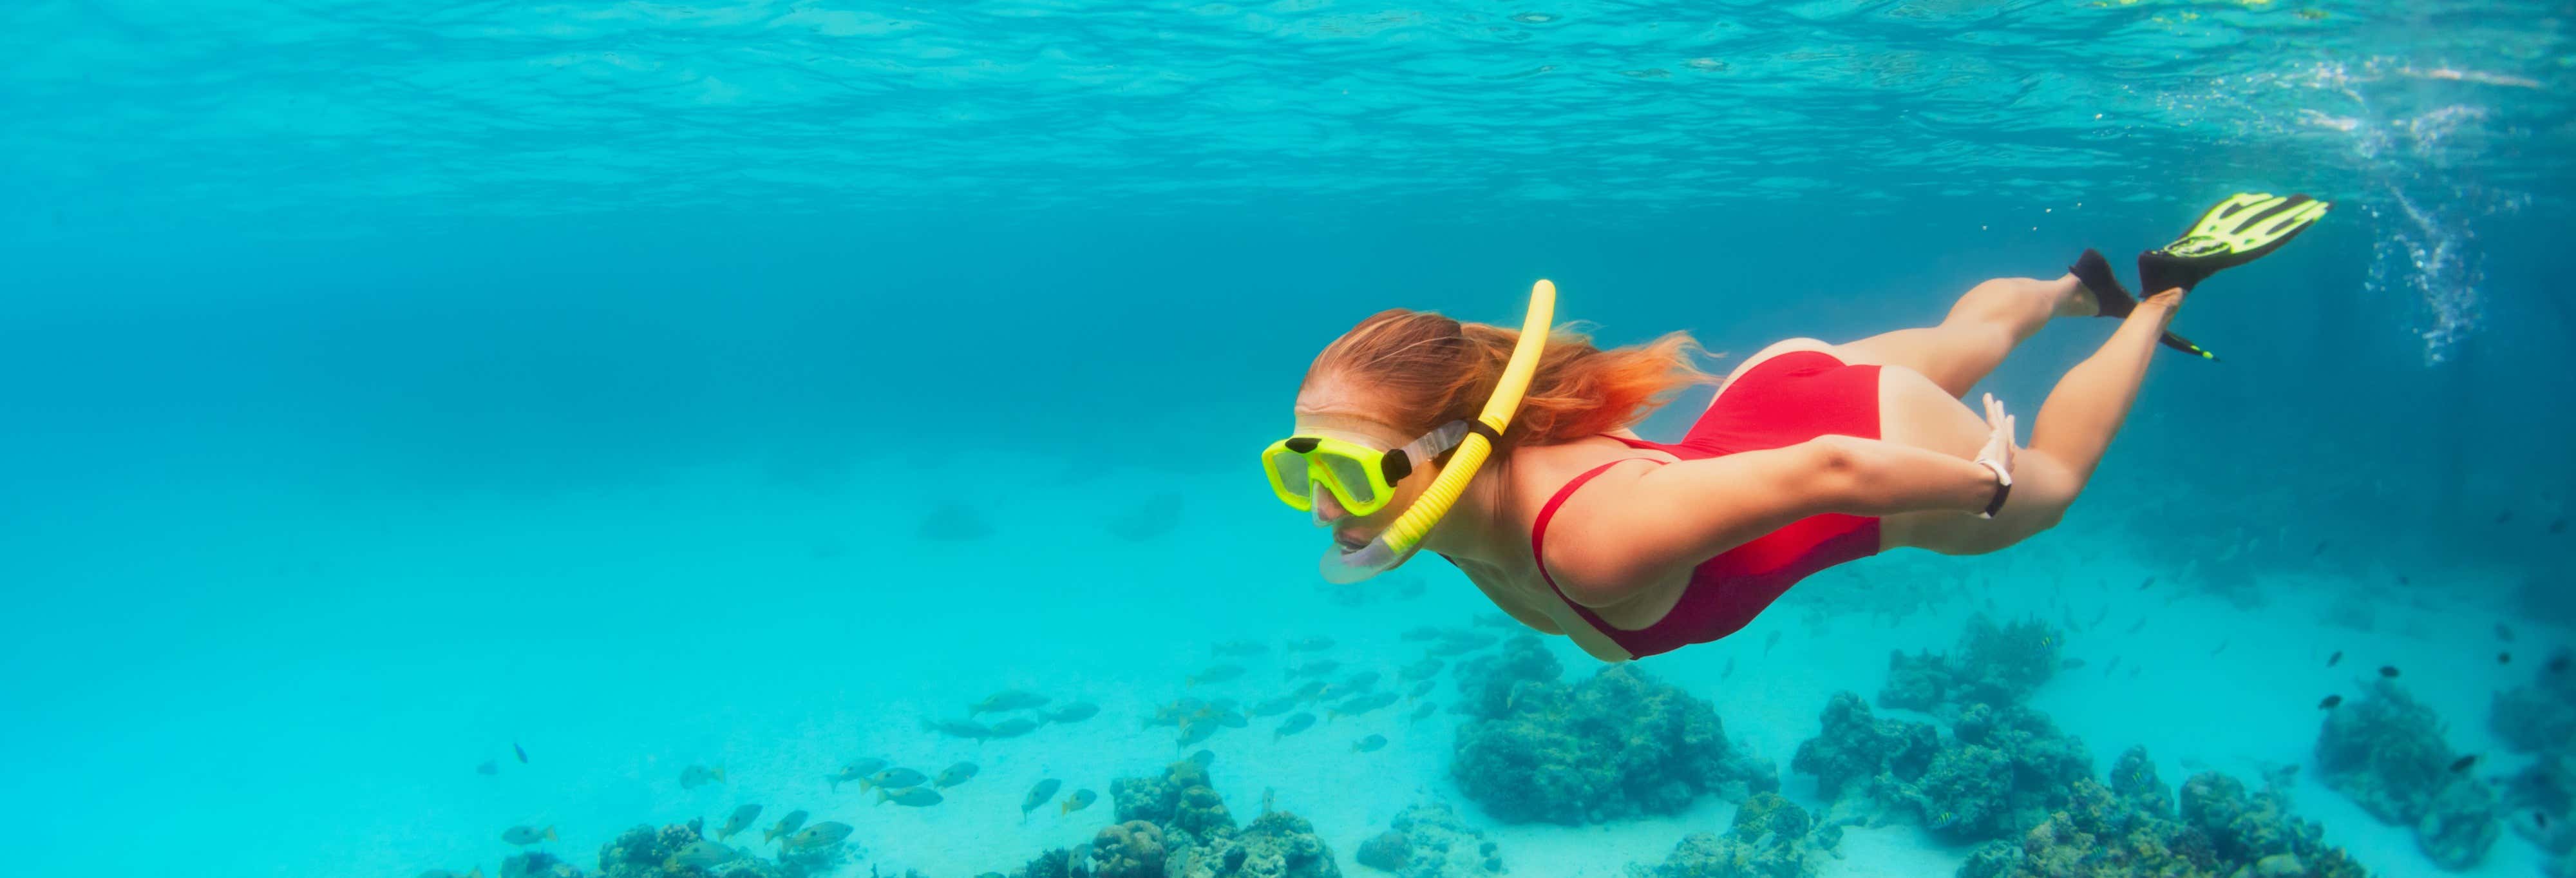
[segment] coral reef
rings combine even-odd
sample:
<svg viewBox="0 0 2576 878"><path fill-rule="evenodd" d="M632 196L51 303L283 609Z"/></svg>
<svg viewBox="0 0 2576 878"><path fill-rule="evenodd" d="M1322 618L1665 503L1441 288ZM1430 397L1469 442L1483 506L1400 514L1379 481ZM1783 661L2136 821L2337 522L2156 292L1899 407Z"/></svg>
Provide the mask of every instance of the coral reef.
<svg viewBox="0 0 2576 878"><path fill-rule="evenodd" d="M1397 874L1403 878L1467 878L1505 874L1497 844L1462 821L1447 803L1435 801L1408 807L1393 818L1389 830L1363 843L1356 853L1358 863Z"/></svg>
<svg viewBox="0 0 2576 878"><path fill-rule="evenodd" d="M2576 755L2552 753L2544 755L2510 779L2503 794L2505 806L2512 812L2508 821L2516 833L2549 852L2561 855L2576 854Z"/></svg>
<svg viewBox="0 0 2576 878"><path fill-rule="evenodd" d="M2576 751L2576 670L2569 669L2570 651L2562 649L2540 664L2532 683L2498 692L2493 698L2489 717L2489 729L2518 753L2549 749Z"/></svg>
<svg viewBox="0 0 2576 878"><path fill-rule="evenodd" d="M579 869L551 854L541 851L529 851L511 855L503 859L496 874L502 878L582 878L583 874Z"/></svg>
<svg viewBox="0 0 2576 878"><path fill-rule="evenodd" d="M1877 699L1881 706L1934 713L1950 720L1973 705L2007 706L2020 703L2059 671L2063 635L2056 627L2034 619L2000 626L1982 614L1970 618L1957 650L1944 656L1926 652L1911 657L1899 652L1891 655L1888 681Z"/></svg>
<svg viewBox="0 0 2576 878"><path fill-rule="evenodd" d="M1750 797L1738 810L1731 827L1725 833L1694 833L1685 837L1660 865L1631 864L1627 871L1630 878L1810 878L1839 842L1842 828L1832 825L1819 827L1804 810L1775 793L1764 792Z"/></svg>
<svg viewBox="0 0 2576 878"><path fill-rule="evenodd" d="M1305 820L1285 811L1269 811L1240 826L1210 782L1205 764L1187 760L1170 764L1160 777L1120 778L1111 785L1118 824L1104 829L1090 844L1069 853L1091 874L1108 878L1338 878L1340 872L1331 852ZM1055 878L1044 855L1017 873L1017 878Z"/></svg>
<svg viewBox="0 0 2576 878"><path fill-rule="evenodd" d="M2414 827L2419 848L2441 868L2460 871L2476 864L2499 835L2494 791L2484 783L2453 768L2455 754L2443 740L2443 726L2432 710L2415 701L2390 678L2375 679L2368 694L2329 713L2313 750L2322 781L2386 823Z"/></svg>
<svg viewBox="0 0 2576 878"><path fill-rule="evenodd" d="M2107 789L2087 778L2076 781L2069 790L2068 804L2025 832L2017 841L1994 841L1977 848L1957 872L1958 878L2253 878L2366 878L2366 873L2339 848L2325 847L2319 826L2294 818L2276 793L2247 794L2241 783L2217 773L2202 773L2185 784L2178 812L2154 794L2163 787L2130 782L2129 790ZM2150 780L2154 773L2142 752L2133 750L2139 766Z"/></svg>
<svg viewBox="0 0 2576 878"><path fill-rule="evenodd" d="M1111 790L1116 820L1123 825L1140 821L1160 827L1165 836L1180 836L1163 842L1169 847L1181 847L1236 828L1236 822L1210 783L1206 767L1195 761L1172 762L1160 778L1121 778L1114 781Z"/></svg>
<svg viewBox="0 0 2576 878"><path fill-rule="evenodd" d="M1166 858L1161 829L1151 822L1135 820L1103 828L1090 843L1096 878L1162 878Z"/></svg>
<svg viewBox="0 0 2576 878"><path fill-rule="evenodd" d="M1855 693L1835 695L1821 716L1822 734L1801 744L1791 769L1819 777L1819 790L1839 801L1862 794L1880 810L1868 818L1881 824L1908 814L1948 840L1964 842L2000 838L2036 825L2053 809L2064 807L2070 782L2091 777L2091 757L2080 740L2059 732L2045 714L2023 706L1970 705L1961 715L1948 741L1940 740L1928 724L1876 720Z"/></svg>
<svg viewBox="0 0 2576 878"><path fill-rule="evenodd" d="M1571 825L1602 822L1638 814L1678 813L1703 793L1734 797L1778 788L1775 767L1735 750L1711 704L1653 680L1629 665L1608 667L1585 682L1571 686L1522 678L1513 684L1498 716L1472 721L1459 727L1451 769L1463 792L1497 818L1511 822L1545 821Z"/></svg>
<svg viewBox="0 0 2576 878"><path fill-rule="evenodd" d="M598 878L803 878L825 874L857 854L855 845L845 840L804 850L783 851L774 859L756 856L748 845L723 848L740 856L713 863L684 863L682 855L706 840L701 821L693 820L686 824L669 825L656 829L648 825L637 825L600 847ZM527 873L535 877L546 873Z"/></svg>
<svg viewBox="0 0 2576 878"><path fill-rule="evenodd" d="M1792 771L1817 777L1820 794L1829 800L1843 798L1855 781L1874 781L1882 775L1890 775L1890 782L1908 782L1919 778L1939 749L1937 733L1929 723L1875 719L1867 703L1854 693L1842 692L1832 696L1821 717L1822 734L1800 744L1792 760Z"/></svg>
<svg viewBox="0 0 2576 878"><path fill-rule="evenodd" d="M1521 683L1548 684L1556 682L1562 674L1562 666L1537 636L1524 633L1505 640L1498 652L1461 662L1455 674L1460 695L1457 712L1484 719L1500 719L1510 714L1511 691Z"/></svg>

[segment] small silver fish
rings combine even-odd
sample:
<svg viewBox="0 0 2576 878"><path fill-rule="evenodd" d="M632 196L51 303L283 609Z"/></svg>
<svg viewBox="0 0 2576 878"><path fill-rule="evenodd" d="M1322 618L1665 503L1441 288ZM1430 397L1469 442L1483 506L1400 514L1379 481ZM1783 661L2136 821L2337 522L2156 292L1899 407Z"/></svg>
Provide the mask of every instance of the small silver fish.
<svg viewBox="0 0 2576 878"><path fill-rule="evenodd" d="M1372 734L1356 742L1353 748L1354 752L1373 752L1386 746L1387 740L1383 735Z"/></svg>
<svg viewBox="0 0 2576 878"><path fill-rule="evenodd" d="M1312 713L1300 712L1287 718L1274 732L1274 738L1298 733L1311 727L1317 719Z"/></svg>
<svg viewBox="0 0 2576 878"><path fill-rule="evenodd" d="M803 826L808 817L808 813L801 809L792 811L785 815L764 833L764 843L776 841L780 837L793 834Z"/></svg>
<svg viewBox="0 0 2576 878"><path fill-rule="evenodd" d="M551 826L541 829L521 825L508 828L501 837L506 843L519 846L533 845L541 842L557 840L558 836Z"/></svg>
<svg viewBox="0 0 2576 878"><path fill-rule="evenodd" d="M486 760L477 766L476 771L478 774L488 776L497 775L498 771L498 765L497 760Z"/></svg>
<svg viewBox="0 0 2576 878"><path fill-rule="evenodd" d="M1068 814L1086 808L1096 800L1097 794L1089 789L1079 789L1067 797L1060 809L1060 814Z"/></svg>
<svg viewBox="0 0 2576 878"><path fill-rule="evenodd" d="M711 783L722 783L725 778L725 770L721 767L709 768L694 764L685 768L680 776L680 782L684 790L688 790Z"/></svg>
<svg viewBox="0 0 2576 878"><path fill-rule="evenodd" d="M1095 704L1088 702L1074 702L1059 706L1046 714L1047 720L1058 724L1078 722L1088 719L1100 713L1100 708Z"/></svg>
<svg viewBox="0 0 2576 878"><path fill-rule="evenodd" d="M879 758L865 758L845 765L838 772L824 776L835 792L838 784L844 782L864 782L871 775L890 767L889 761Z"/></svg>
<svg viewBox="0 0 2576 878"><path fill-rule="evenodd" d="M762 811L762 806L758 804L745 804L736 808L716 833L719 839L727 838L750 827Z"/></svg>
<svg viewBox="0 0 2576 878"><path fill-rule="evenodd" d="M1024 816L1052 799L1061 787L1061 780L1049 778L1036 783L1024 798L1022 811Z"/></svg>
<svg viewBox="0 0 2576 878"><path fill-rule="evenodd" d="M944 800L943 796L935 790L924 787L908 787L888 790L880 789L879 805L889 801L902 805L914 807L923 807L938 804Z"/></svg>
<svg viewBox="0 0 2576 878"><path fill-rule="evenodd" d="M844 840L854 831L851 825L834 821L827 821L809 826L789 837L782 848L791 851L804 851L828 847Z"/></svg>
<svg viewBox="0 0 2576 878"><path fill-rule="evenodd" d="M1246 672L1242 665L1228 663L1213 666L1185 678L1185 685L1195 686L1204 683L1218 683L1230 681L1241 677Z"/></svg>
<svg viewBox="0 0 2576 878"><path fill-rule="evenodd" d="M970 714L977 714L1039 707L1045 705L1050 700L1048 696L1022 690L1006 690L992 694L970 708Z"/></svg>
<svg viewBox="0 0 2576 878"><path fill-rule="evenodd" d="M741 858L741 853L722 844L701 839L688 845L667 858L665 864L666 871L687 868L706 870Z"/></svg>
<svg viewBox="0 0 2576 878"><path fill-rule="evenodd" d="M934 786L941 788L952 787L965 782L979 774L980 768L975 763L961 761L950 766L942 771L934 781Z"/></svg>
<svg viewBox="0 0 2576 878"><path fill-rule="evenodd" d="M1036 730L1041 724L1037 721L1024 716L1010 718L992 725L990 737L994 739L1005 739L1018 737Z"/></svg>
<svg viewBox="0 0 2576 878"><path fill-rule="evenodd" d="M899 788L917 786L926 781L927 777L918 771L907 768L896 767L884 770L872 776L863 782L863 790L868 787L883 788Z"/></svg>

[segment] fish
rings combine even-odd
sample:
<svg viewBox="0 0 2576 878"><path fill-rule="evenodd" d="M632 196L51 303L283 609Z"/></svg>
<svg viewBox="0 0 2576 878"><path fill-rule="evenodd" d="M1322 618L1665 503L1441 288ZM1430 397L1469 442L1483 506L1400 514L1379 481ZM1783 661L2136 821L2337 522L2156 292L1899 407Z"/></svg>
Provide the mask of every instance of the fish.
<svg viewBox="0 0 2576 878"><path fill-rule="evenodd" d="M2550 673L2564 673L2570 665L2570 656L2564 652L2555 656L2547 663L2546 668Z"/></svg>
<svg viewBox="0 0 2576 878"><path fill-rule="evenodd" d="M1428 694L1435 688L1436 680L1423 680L1414 685L1407 693L1407 698L1418 699Z"/></svg>
<svg viewBox="0 0 2576 878"><path fill-rule="evenodd" d="M1041 707L1049 702L1049 696L1013 689L997 692L970 706L970 716L988 712L996 712Z"/></svg>
<svg viewBox="0 0 2576 878"><path fill-rule="evenodd" d="M2225 651L2232 641L2228 640L2222 640L2221 643L2210 652L2209 656L2214 657Z"/></svg>
<svg viewBox="0 0 2576 878"><path fill-rule="evenodd" d="M2098 628L2107 619L2111 612L2111 605L2105 604L2094 619L2086 627L2087 630Z"/></svg>
<svg viewBox="0 0 2576 878"><path fill-rule="evenodd" d="M1781 631L1774 629L1766 638L1764 648L1764 654L1768 655L1772 650L1781 640L1783 635Z"/></svg>
<svg viewBox="0 0 2576 878"><path fill-rule="evenodd" d="M552 826L541 829L520 825L507 828L500 837L506 843L519 846L525 846L559 839Z"/></svg>
<svg viewBox="0 0 2576 878"><path fill-rule="evenodd" d="M512 745L514 753L518 761L522 764L526 764L530 761L528 755L525 750L518 742L514 741Z"/></svg>
<svg viewBox="0 0 2576 878"><path fill-rule="evenodd" d="M2320 556L2324 554L2330 545L2330 541L2319 541L2312 551L2312 557Z"/></svg>
<svg viewBox="0 0 2576 878"><path fill-rule="evenodd" d="M2331 694L2323 698L2317 708L2327 710L2334 709L2342 703L2343 699L2341 695L2337 694Z"/></svg>
<svg viewBox="0 0 2576 878"><path fill-rule="evenodd" d="M2471 754L2462 757L2452 762L2449 767L2450 771L2454 773L2463 773L2469 770L2479 758L2477 754Z"/></svg>
<svg viewBox="0 0 2576 878"><path fill-rule="evenodd" d="M1223 657L1255 657L1266 654L1270 648L1265 644L1254 641L1237 640L1218 643L1212 647L1212 654Z"/></svg>
<svg viewBox="0 0 2576 878"><path fill-rule="evenodd" d="M1475 616L1471 621L1478 626L1510 630L1516 629L1520 626L1516 620L1506 615L1491 613L1483 613Z"/></svg>
<svg viewBox="0 0 2576 878"><path fill-rule="evenodd" d="M1266 700L1253 705L1250 711L1251 715L1257 717L1268 717L1283 714L1294 708L1300 701L1293 697L1281 697Z"/></svg>
<svg viewBox="0 0 2576 878"><path fill-rule="evenodd" d="M1087 808L1097 799L1097 795L1094 791L1087 789L1078 789L1068 796L1060 807L1059 814L1067 814Z"/></svg>
<svg viewBox="0 0 2576 878"><path fill-rule="evenodd" d="M1318 680L1303 684L1291 693L1290 697L1303 701L1310 701L1320 697L1328 685L1322 681Z"/></svg>
<svg viewBox="0 0 2576 878"><path fill-rule="evenodd" d="M980 767L974 763L961 761L953 764L945 769L934 779L933 786L940 788L953 787L973 778L979 773Z"/></svg>
<svg viewBox="0 0 2576 878"><path fill-rule="evenodd" d="M1288 644L1289 651L1302 652L1311 652L1329 649L1335 645L1335 641L1330 637L1316 636L1293 641Z"/></svg>
<svg viewBox="0 0 2576 878"><path fill-rule="evenodd" d="M1146 720L1146 727L1178 725L1185 720L1201 713L1207 707L1207 702L1196 698L1184 697L1157 707L1154 714Z"/></svg>
<svg viewBox="0 0 2576 878"><path fill-rule="evenodd" d="M1220 683L1240 678L1245 672L1245 668L1238 664L1228 664L1213 665L1185 678L1185 685L1194 686L1203 683Z"/></svg>
<svg viewBox="0 0 2576 878"><path fill-rule="evenodd" d="M1062 786L1062 782L1058 779L1048 778L1037 782L1024 797L1022 808L1023 818L1052 799Z"/></svg>
<svg viewBox="0 0 2576 878"><path fill-rule="evenodd" d="M1215 760L1216 756L1212 750L1202 749L1191 753L1186 761L1203 768L1210 767Z"/></svg>
<svg viewBox="0 0 2576 878"><path fill-rule="evenodd" d="M1479 635L1470 637L1451 635L1432 645L1427 653L1432 656L1453 656L1481 649L1492 644L1495 639L1487 635Z"/></svg>
<svg viewBox="0 0 2576 878"><path fill-rule="evenodd" d="M497 775L498 771L498 765L497 760L486 760L477 766L476 772L481 775L490 776Z"/></svg>
<svg viewBox="0 0 2576 878"><path fill-rule="evenodd" d="M1295 734L1311 727L1317 719L1312 713L1300 712L1287 718L1274 732L1274 738Z"/></svg>
<svg viewBox="0 0 2576 878"><path fill-rule="evenodd" d="M2500 525L2508 523L2512 520L2513 514L2512 510L2509 509L2500 511L2494 520L2495 524Z"/></svg>
<svg viewBox="0 0 2576 878"><path fill-rule="evenodd" d="M2382 666L2379 670L2380 676L2384 678L2396 678L2400 676L2400 671L2394 666Z"/></svg>
<svg viewBox="0 0 2576 878"><path fill-rule="evenodd" d="M1730 656L1721 673L1721 679L1729 678L1735 668L1735 658Z"/></svg>
<svg viewBox="0 0 2576 878"><path fill-rule="evenodd" d="M723 783L725 778L725 770L721 767L710 768L693 764L684 769L680 776L680 783L684 790L711 783Z"/></svg>
<svg viewBox="0 0 2576 878"><path fill-rule="evenodd" d="M1040 727L1040 721L1023 716L1016 716L992 725L990 738L995 739L1005 739L1018 737L1029 733Z"/></svg>
<svg viewBox="0 0 2576 878"><path fill-rule="evenodd" d="M1176 746L1185 747L1204 742L1212 737L1222 725L1211 720L1193 720L1182 723Z"/></svg>
<svg viewBox="0 0 2576 878"><path fill-rule="evenodd" d="M2343 656L2343 651L2335 651L2328 659L2326 666L2330 668L2338 664Z"/></svg>
<svg viewBox="0 0 2576 878"><path fill-rule="evenodd" d="M2142 591L2153 585L2156 580L2155 576L2149 576L2138 586L2138 590Z"/></svg>
<svg viewBox="0 0 2576 878"><path fill-rule="evenodd" d="M1290 676L1305 677L1316 677L1331 673L1340 667L1340 662L1332 659L1317 659L1301 665L1290 671Z"/></svg>
<svg viewBox="0 0 2576 878"><path fill-rule="evenodd" d="M1344 690L1350 692L1365 692L1372 689L1382 680L1383 676L1379 671L1371 670L1365 670L1356 673L1345 679L1343 686Z"/></svg>
<svg viewBox="0 0 2576 878"><path fill-rule="evenodd" d="M2547 527L2546 532L2550 534L2561 534L2565 532L2567 524L2567 518L2561 517L2552 521Z"/></svg>
<svg viewBox="0 0 2576 878"><path fill-rule="evenodd" d="M773 826L764 832L764 843L776 841L779 837L791 835L803 826L809 815L805 810L793 810L779 819Z"/></svg>
<svg viewBox="0 0 2576 878"><path fill-rule="evenodd" d="M981 740L992 737L992 729L985 724L971 719L948 719L934 720L924 719L922 725L925 730L932 731L948 737Z"/></svg>
<svg viewBox="0 0 2576 878"><path fill-rule="evenodd" d="M1060 706L1046 713L1047 721L1061 724L1079 722L1096 716L1100 711L1099 705L1089 702L1072 702Z"/></svg>
<svg viewBox="0 0 2576 878"><path fill-rule="evenodd" d="M2511 660L2510 651L2506 652L2499 652L2497 655L2497 662L2500 664L2509 664Z"/></svg>
<svg viewBox="0 0 2576 878"><path fill-rule="evenodd" d="M854 829L851 825L835 821L826 821L809 826L788 837L781 847L787 851L804 851L824 848L840 843L851 835Z"/></svg>
<svg viewBox="0 0 2576 878"><path fill-rule="evenodd" d="M2503 622L2499 622L2494 624L2494 630L2497 636L2501 641L2508 642L2512 642L2515 638L2513 629Z"/></svg>
<svg viewBox="0 0 2576 878"><path fill-rule="evenodd" d="M891 789L880 789L879 805L890 801L897 804L912 807L925 807L941 803L945 798L934 789L916 786Z"/></svg>
<svg viewBox="0 0 2576 878"><path fill-rule="evenodd" d="M2059 670L2064 671L2071 671L2081 669L2087 665L2086 659L2080 658L2068 658L2061 661L2059 666Z"/></svg>
<svg viewBox="0 0 2576 878"><path fill-rule="evenodd" d="M2122 656L2114 656L2106 665L2103 675L2107 677L2118 668L2122 660Z"/></svg>
<svg viewBox="0 0 2576 878"><path fill-rule="evenodd" d="M1328 716L1335 718L1346 715L1362 715L1391 705L1397 701L1400 696L1390 691L1358 696L1343 702L1328 711Z"/></svg>
<svg viewBox="0 0 2576 878"><path fill-rule="evenodd" d="M1434 702L1424 702L1408 716L1408 722L1417 722L1433 715L1438 705Z"/></svg>
<svg viewBox="0 0 2576 878"><path fill-rule="evenodd" d="M741 858L741 853L722 844L701 839L686 846L667 857L664 864L665 871L676 871L691 868L710 871L713 867Z"/></svg>
<svg viewBox="0 0 2576 878"><path fill-rule="evenodd" d="M1421 660L1405 666L1399 670L1399 679L1406 682L1412 682L1426 680L1435 676L1445 667L1445 662L1441 658L1428 656Z"/></svg>
<svg viewBox="0 0 2576 878"><path fill-rule="evenodd" d="M896 767L883 770L862 781L862 791L871 788L897 788L917 786L926 781L927 777L918 771L907 768Z"/></svg>
<svg viewBox="0 0 2576 878"><path fill-rule="evenodd" d="M887 760L872 757L862 759L846 764L837 773L824 775L835 793L840 782L864 782L871 775L890 767Z"/></svg>
<svg viewBox="0 0 2576 878"><path fill-rule="evenodd" d="M2141 631L2148 623L2148 617L2142 616L2132 625L2127 629L2125 633L2130 634L2135 634Z"/></svg>
<svg viewBox="0 0 2576 878"><path fill-rule="evenodd" d="M745 804L736 808L729 816L722 827L718 829L716 834L719 839L727 838L750 827L763 809L760 804Z"/></svg>
<svg viewBox="0 0 2576 878"><path fill-rule="evenodd" d="M1355 742L1353 746L1353 752L1373 752L1384 747L1388 740L1383 735L1377 734L1371 734Z"/></svg>

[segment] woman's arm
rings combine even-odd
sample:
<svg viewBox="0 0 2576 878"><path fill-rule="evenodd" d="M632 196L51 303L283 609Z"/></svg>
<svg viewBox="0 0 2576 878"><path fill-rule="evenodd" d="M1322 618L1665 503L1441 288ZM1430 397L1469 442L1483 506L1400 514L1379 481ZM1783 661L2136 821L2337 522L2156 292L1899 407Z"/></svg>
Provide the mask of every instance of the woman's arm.
<svg viewBox="0 0 2576 878"><path fill-rule="evenodd" d="M1545 562L1559 585L1574 602L1597 608L1622 602L1650 583L1668 581L1707 559L1809 516L1836 513L1876 517L1907 512L1937 510L1980 513L1995 494L1996 475L1983 465L1933 451L1877 440L1827 435L1796 445L1642 469L1621 480L1607 472L1574 495L1552 523Z"/></svg>

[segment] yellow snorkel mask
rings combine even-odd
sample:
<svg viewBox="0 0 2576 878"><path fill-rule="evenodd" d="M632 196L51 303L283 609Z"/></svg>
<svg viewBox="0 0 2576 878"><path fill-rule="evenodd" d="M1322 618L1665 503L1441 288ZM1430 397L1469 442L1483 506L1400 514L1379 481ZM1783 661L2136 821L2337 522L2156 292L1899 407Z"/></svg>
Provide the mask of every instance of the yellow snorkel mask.
<svg viewBox="0 0 2576 878"><path fill-rule="evenodd" d="M1359 515L1372 514L1390 501L1395 483L1444 451L1455 449L1436 480L1387 529L1362 548L1346 551L1338 544L1328 547L1320 565L1324 579L1337 584L1361 581L1400 565L1419 549L1426 535L1446 514L1493 451L1531 382L1552 325L1555 289L1549 280L1535 282L1521 333L1495 391L1475 420L1447 424L1397 450L1380 450L1329 437L1295 436L1276 442L1263 452L1263 465L1276 494L1291 508L1311 510L1314 491L1328 491L1346 508Z"/></svg>

